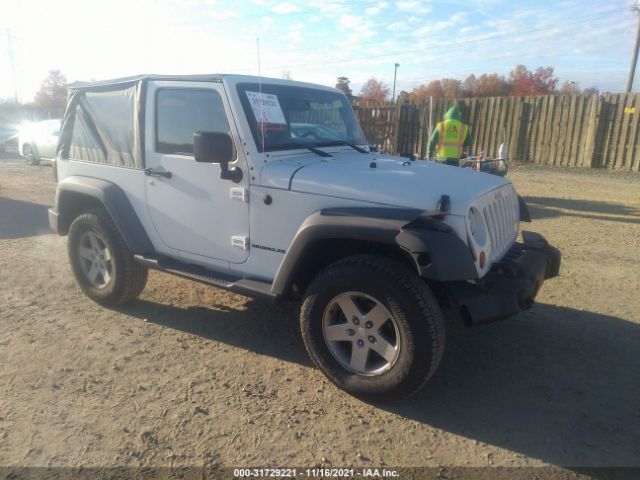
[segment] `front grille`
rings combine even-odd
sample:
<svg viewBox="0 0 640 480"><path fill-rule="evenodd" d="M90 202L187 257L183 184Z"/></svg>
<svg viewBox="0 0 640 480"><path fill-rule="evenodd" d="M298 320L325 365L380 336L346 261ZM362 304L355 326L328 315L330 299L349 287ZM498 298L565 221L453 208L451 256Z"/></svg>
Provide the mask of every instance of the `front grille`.
<svg viewBox="0 0 640 480"><path fill-rule="evenodd" d="M507 187L490 194L492 200L482 209L487 226L492 247L491 252L491 261L498 261L511 246L518 234L519 214L517 196L513 188Z"/></svg>

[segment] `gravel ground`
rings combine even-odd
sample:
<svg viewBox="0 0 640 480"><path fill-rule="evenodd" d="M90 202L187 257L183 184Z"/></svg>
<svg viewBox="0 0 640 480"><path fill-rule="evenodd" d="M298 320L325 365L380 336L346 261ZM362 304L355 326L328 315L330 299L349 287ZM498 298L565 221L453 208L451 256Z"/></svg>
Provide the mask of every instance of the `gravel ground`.
<svg viewBox="0 0 640 480"><path fill-rule="evenodd" d="M640 175L535 167L516 167L509 176L529 202L535 220L530 228L541 233L563 251L562 276L545 284L533 309L505 322L473 329L449 339L441 367L427 388L412 399L377 408L343 394L311 366L298 333L296 306L273 306L153 271L140 301L112 311L89 301L75 285L66 256L66 240L48 232L46 210L53 200L55 187L49 168L25 166L11 154L3 155L0 168L0 466L168 466L175 465L272 466L488 466L640 466Z"/></svg>

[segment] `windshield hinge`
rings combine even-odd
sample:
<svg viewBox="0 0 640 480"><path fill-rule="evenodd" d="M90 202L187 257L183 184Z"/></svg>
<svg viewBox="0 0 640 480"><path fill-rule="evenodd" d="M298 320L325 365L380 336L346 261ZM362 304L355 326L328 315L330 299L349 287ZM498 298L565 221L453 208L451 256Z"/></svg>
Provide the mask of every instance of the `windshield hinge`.
<svg viewBox="0 0 640 480"><path fill-rule="evenodd" d="M249 200L249 191L246 189L242 187L232 187L234 188L230 188L230 198L235 200L239 200L243 202L243 203L247 203Z"/></svg>
<svg viewBox="0 0 640 480"><path fill-rule="evenodd" d="M249 237L245 235L235 235L231 237L231 243L233 247L239 248L245 251L249 249Z"/></svg>

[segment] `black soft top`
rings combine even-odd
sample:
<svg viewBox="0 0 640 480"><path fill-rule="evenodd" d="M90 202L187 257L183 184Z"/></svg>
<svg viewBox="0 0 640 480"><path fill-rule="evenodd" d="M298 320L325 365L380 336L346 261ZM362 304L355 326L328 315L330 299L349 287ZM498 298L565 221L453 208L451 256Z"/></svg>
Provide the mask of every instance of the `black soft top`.
<svg viewBox="0 0 640 480"><path fill-rule="evenodd" d="M194 81L221 82L224 76L217 74L191 75L171 75L145 74L100 81L86 82L75 82L69 85L68 103L62 122L62 126L58 142L57 153L60 158L139 169L144 168L144 156L145 92L148 81Z"/></svg>

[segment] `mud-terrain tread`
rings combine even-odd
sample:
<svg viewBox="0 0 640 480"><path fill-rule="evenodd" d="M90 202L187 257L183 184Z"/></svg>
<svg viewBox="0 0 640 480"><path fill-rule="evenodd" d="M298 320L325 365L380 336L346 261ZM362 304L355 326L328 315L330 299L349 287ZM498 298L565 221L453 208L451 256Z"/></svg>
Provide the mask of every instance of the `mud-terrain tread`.
<svg viewBox="0 0 640 480"><path fill-rule="evenodd" d="M102 207L88 211L75 218L69 230L69 240L68 244L70 259L73 265L76 260L74 254L71 250L73 244L71 238L78 226L84 223L96 226L105 233L112 249L112 254L120 266L115 279L116 283L111 294L103 298L94 296L79 280L82 290L93 300L102 305L120 305L131 301L137 298L145 288L148 276L148 269L136 262L109 214Z"/></svg>
<svg viewBox="0 0 640 480"><path fill-rule="evenodd" d="M388 395L373 395L368 398L377 401L386 401L409 397L422 389L435 372L443 356L446 340L446 331L445 322L439 305L434 295L426 283L408 266L388 258L376 255L362 254L344 258L324 268L315 278L308 287L307 292L315 292L320 285L336 277L336 272L346 265L363 266L378 272L398 284L414 298L427 327L430 346L431 357L428 370L420 382L415 384L411 389L404 391L399 395L392 393ZM319 362L303 334L305 345L315 365L320 368ZM301 322L303 315L308 315L310 305L308 301L309 296L305 294L305 299L301 311Z"/></svg>

